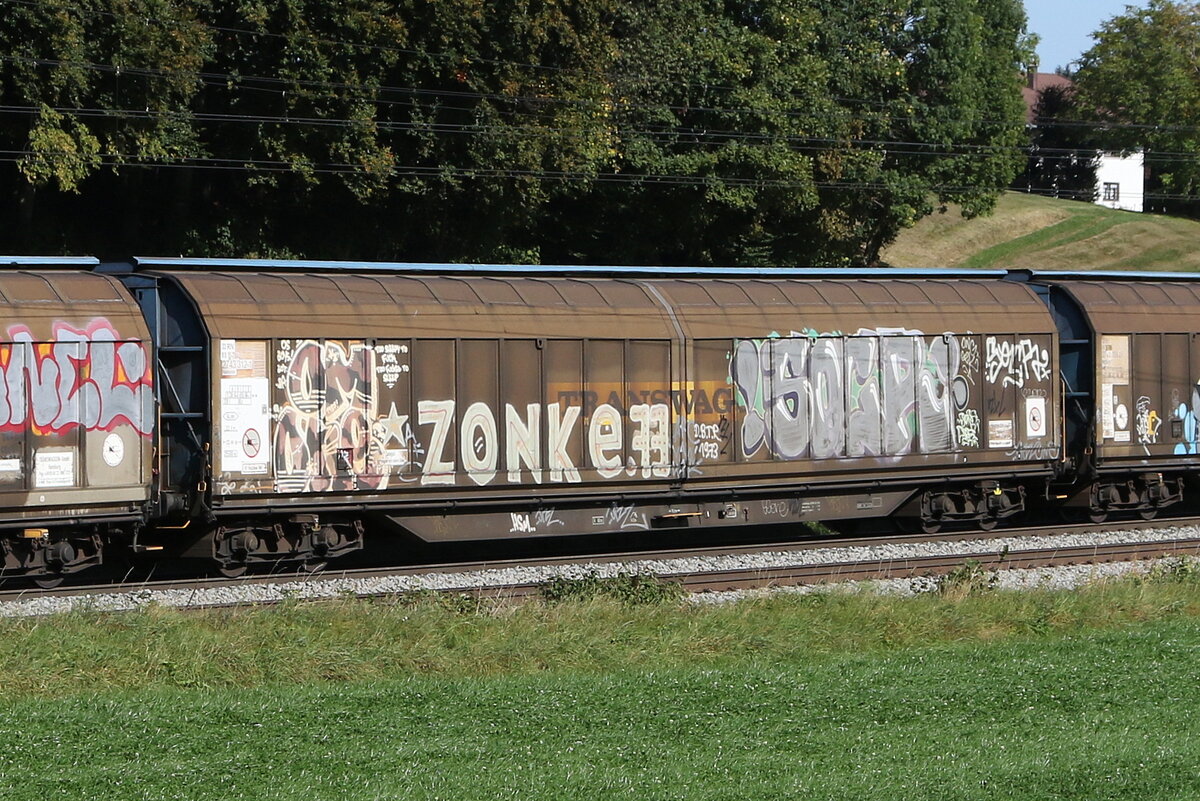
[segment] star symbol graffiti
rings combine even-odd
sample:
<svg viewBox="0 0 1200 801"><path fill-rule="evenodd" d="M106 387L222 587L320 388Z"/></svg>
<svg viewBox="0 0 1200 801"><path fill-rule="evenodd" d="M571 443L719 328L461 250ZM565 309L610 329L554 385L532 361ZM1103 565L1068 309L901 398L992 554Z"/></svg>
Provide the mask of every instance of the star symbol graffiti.
<svg viewBox="0 0 1200 801"><path fill-rule="evenodd" d="M393 441L401 444L405 444L405 428L410 416L399 414L396 404L392 402L390 410L387 416L376 418L376 433L381 441L379 445L384 446Z"/></svg>

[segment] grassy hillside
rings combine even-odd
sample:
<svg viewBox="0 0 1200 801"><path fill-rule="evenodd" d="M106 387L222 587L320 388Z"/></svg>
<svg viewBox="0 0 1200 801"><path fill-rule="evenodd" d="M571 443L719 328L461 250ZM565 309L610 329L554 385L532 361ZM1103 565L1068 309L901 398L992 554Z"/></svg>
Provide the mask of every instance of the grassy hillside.
<svg viewBox="0 0 1200 801"><path fill-rule="evenodd" d="M914 228L903 233L883 255L885 262L897 267L933 267L1141 270L1200 270L1200 222L1159 215L1114 211L1084 202L1053 199L1017 193L1004 194L993 217L964 220L956 208L924 219Z"/></svg>

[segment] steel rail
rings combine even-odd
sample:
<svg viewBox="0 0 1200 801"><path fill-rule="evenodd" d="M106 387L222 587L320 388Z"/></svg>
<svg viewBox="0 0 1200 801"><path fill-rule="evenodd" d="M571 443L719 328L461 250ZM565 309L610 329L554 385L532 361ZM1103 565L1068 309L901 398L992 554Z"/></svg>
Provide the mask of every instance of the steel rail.
<svg viewBox="0 0 1200 801"><path fill-rule="evenodd" d="M1023 549L987 548L985 542L1035 535L1067 535L1102 531L1164 528L1161 522L1128 521L1116 529L1094 525L1056 526L986 532L969 532L861 538L819 538L725 546L532 557L469 562L454 562L309 573L295 572L250 575L234 579L207 577L60 587L52 590L18 589L0 591L0 603L51 597L81 597L169 590L200 590L255 585L286 584L438 574L471 574L515 568L626 563L635 566L643 562L781 552L796 555L793 564L697 572L669 572L657 574L662 580L679 582L691 592L843 582L885 578L911 578L943 575L972 561L987 569L1016 569L1148 559L1166 556L1200 555L1200 538L1176 538L1141 542ZM963 543L962 551L951 554L821 562L804 561L807 551L937 543ZM484 596L526 597L540 592L541 582L453 588L450 592L468 592ZM1170 526L1189 525L1183 520L1175 520Z"/></svg>

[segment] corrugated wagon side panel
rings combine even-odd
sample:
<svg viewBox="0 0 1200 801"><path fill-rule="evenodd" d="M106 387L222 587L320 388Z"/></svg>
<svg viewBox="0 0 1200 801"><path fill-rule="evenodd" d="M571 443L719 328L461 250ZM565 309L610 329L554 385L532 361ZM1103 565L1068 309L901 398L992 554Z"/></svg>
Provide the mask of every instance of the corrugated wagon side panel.
<svg viewBox="0 0 1200 801"><path fill-rule="evenodd" d="M83 518L93 513L129 512L131 503L148 499L150 476L149 456L154 432L153 379L146 326L131 297L111 278L88 273L58 272L42 274L9 271L0 275L0 504L15 508L14 519L35 518L52 506L71 505Z"/></svg>

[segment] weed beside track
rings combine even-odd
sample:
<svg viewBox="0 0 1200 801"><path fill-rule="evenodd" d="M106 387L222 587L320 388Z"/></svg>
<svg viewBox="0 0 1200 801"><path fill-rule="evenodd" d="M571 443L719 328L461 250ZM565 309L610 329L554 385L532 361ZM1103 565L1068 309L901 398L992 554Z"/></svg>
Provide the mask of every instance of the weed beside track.
<svg viewBox="0 0 1200 801"><path fill-rule="evenodd" d="M686 603L678 586L645 576L563 578L543 586L543 599L518 602L425 591L371 599L344 598L316 603L289 599L275 606L183 611L153 606L135 612L109 613L82 611L41 618L0 620L0 701L158 688L235 688L385 680L414 676L488 677L556 672L596 673L617 670L657 670L700 666L805 665L862 653L900 651L962 641L986 642L1120 629L1151 621L1189 620L1200 616L1200 563L1188 558L1164 561L1148 576L1103 582L1074 591L995 591L993 573L975 564L922 584L927 591L907 598L829 591L806 595L780 594L713 606Z"/></svg>

